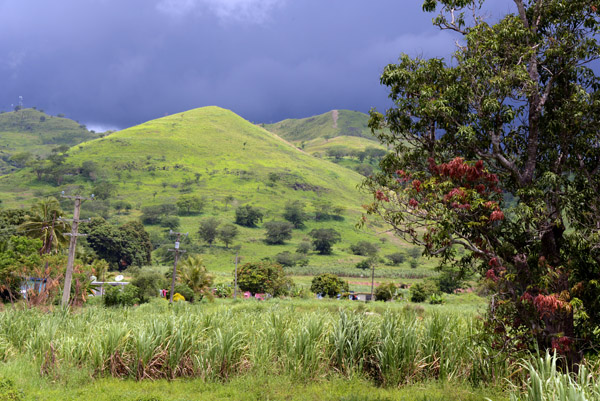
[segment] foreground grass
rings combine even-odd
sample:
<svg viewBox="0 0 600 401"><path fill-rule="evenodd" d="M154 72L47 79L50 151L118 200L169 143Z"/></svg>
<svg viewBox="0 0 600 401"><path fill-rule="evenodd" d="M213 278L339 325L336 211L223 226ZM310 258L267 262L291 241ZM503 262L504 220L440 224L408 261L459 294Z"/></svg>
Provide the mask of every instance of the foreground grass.
<svg viewBox="0 0 600 401"><path fill-rule="evenodd" d="M488 399L496 401L508 400L507 394L493 388L473 388L467 385L460 386L431 382L397 388L383 388L375 386L371 383L357 378L335 378L310 382L299 382L292 377L282 376L276 377L261 375L238 377L226 382L206 382L199 380L163 380L138 382L131 380L122 380L111 378L104 378L91 381L80 375L79 379L69 384L36 378L36 373L31 364L17 364L21 370L16 372L8 366L0 366L0 374L11 378L26 400L47 401L92 399L96 401L168 401L217 400L278 400L301 401L323 400L340 401L364 401L421 400L426 401L478 400ZM23 367L28 374L23 375Z"/></svg>

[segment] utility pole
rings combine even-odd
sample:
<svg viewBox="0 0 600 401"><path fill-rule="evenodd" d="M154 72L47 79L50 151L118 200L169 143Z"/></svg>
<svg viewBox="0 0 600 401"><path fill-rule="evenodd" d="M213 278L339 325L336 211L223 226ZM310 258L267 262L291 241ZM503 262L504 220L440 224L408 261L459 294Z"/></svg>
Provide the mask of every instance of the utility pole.
<svg viewBox="0 0 600 401"><path fill-rule="evenodd" d="M371 301L374 301L374 279L375 267L375 263L373 260L372 271L372 275L371 292Z"/></svg>
<svg viewBox="0 0 600 401"><path fill-rule="evenodd" d="M237 280L238 276L237 271L238 273L239 252L241 248L241 245L238 245L234 247L234 248L236 252L235 261L235 265L234 284L234 299L238 298L237 297Z"/></svg>
<svg viewBox="0 0 600 401"><path fill-rule="evenodd" d="M73 196L68 196L63 193L61 197L75 200L73 219L60 219L64 221L72 221L72 228L71 233L64 235L71 236L70 241L68 254L68 258L61 306L66 307L69 303L74 261L77 241L77 237L86 235L78 233L79 218L81 205L83 200L93 200L94 196L92 193L91 197Z"/></svg>
<svg viewBox="0 0 600 401"><path fill-rule="evenodd" d="M170 229L170 235L176 235L176 239L174 249L169 249L169 251L175 252L173 269L171 287L169 299L169 303L172 304L173 300L174 290L176 278L176 269L180 252L183 253L187 251L179 249L181 235L185 235L187 237L188 233L184 233L174 232Z"/></svg>

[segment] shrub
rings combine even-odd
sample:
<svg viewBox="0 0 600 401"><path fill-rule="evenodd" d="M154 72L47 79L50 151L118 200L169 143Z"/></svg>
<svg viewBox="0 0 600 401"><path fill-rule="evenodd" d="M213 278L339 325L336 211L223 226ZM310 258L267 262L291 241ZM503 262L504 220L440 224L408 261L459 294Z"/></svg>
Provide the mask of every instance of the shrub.
<svg viewBox="0 0 600 401"><path fill-rule="evenodd" d="M411 258L409 263L411 268L414 269L416 269L418 267L418 263L417 259L413 258Z"/></svg>
<svg viewBox="0 0 600 401"><path fill-rule="evenodd" d="M105 306L132 306L140 303L139 294L139 288L134 285L130 283L122 287L120 286L111 286L105 290L104 302Z"/></svg>
<svg viewBox="0 0 600 401"><path fill-rule="evenodd" d="M376 245L367 241L359 241L359 242L350 246L350 249L354 255L369 256L375 255L379 251Z"/></svg>
<svg viewBox="0 0 600 401"><path fill-rule="evenodd" d="M166 281L163 275L157 272L149 271L144 272L140 272L136 277L131 280L131 284L139 288L139 293L138 293L141 304L142 303L148 302L151 297L155 297L159 295L159 291L166 286Z"/></svg>
<svg viewBox="0 0 600 401"><path fill-rule="evenodd" d="M233 291L231 286L228 285L223 283L220 283L215 286L215 288L214 292L217 297L222 298L227 298L231 295Z"/></svg>
<svg viewBox="0 0 600 401"><path fill-rule="evenodd" d="M293 254L288 251L284 251L284 252L277 254L275 257L276 262L280 264L285 267L292 267L297 265L304 266L308 265L308 258L301 254Z"/></svg>
<svg viewBox="0 0 600 401"><path fill-rule="evenodd" d="M406 259L406 254L402 252L398 252L387 255L386 254L386 258L389 260L389 264L395 266L404 263Z"/></svg>
<svg viewBox="0 0 600 401"><path fill-rule="evenodd" d="M460 276L459 272L444 270L436 279L437 285L441 291L448 294L453 293L457 289L462 288L464 282Z"/></svg>
<svg viewBox="0 0 600 401"><path fill-rule="evenodd" d="M397 289L396 285L391 282L389 283L384 283L379 285L375 290L374 294L377 301L388 301L393 299L396 293Z"/></svg>
<svg viewBox="0 0 600 401"><path fill-rule="evenodd" d="M176 283L174 289L174 298L177 293L178 293L184 297L184 300L186 300L190 302L194 302L195 298L195 296L194 292L188 285L181 283ZM167 297L170 298L170 286L167 292Z"/></svg>
<svg viewBox="0 0 600 401"><path fill-rule="evenodd" d="M370 258L357 262L355 266L356 268L365 270L370 269L373 264L374 261Z"/></svg>
<svg viewBox="0 0 600 401"><path fill-rule="evenodd" d="M335 297L339 294L343 292L347 292L349 289L348 283L337 276L332 274L325 273L314 277L311 283L311 291L317 294L321 294L326 295L331 298Z"/></svg>
<svg viewBox="0 0 600 401"><path fill-rule="evenodd" d="M266 235L265 242L270 245L283 244L287 240L292 239L292 234L293 224L289 222L285 221L272 221L264 224L264 226L267 230Z"/></svg>
<svg viewBox="0 0 600 401"><path fill-rule="evenodd" d="M286 203L284 211L283 218L294 225L294 228L300 228L304 227L304 222L309 218L308 214L304 210L304 205L299 201L293 201Z"/></svg>
<svg viewBox="0 0 600 401"><path fill-rule="evenodd" d="M431 294L429 298L429 303L433 305L443 304L444 303L444 299L442 295L434 293L435 294Z"/></svg>
<svg viewBox="0 0 600 401"><path fill-rule="evenodd" d="M308 254L312 248L312 246L310 242L306 241L302 241L298 246L296 250L297 253L304 254Z"/></svg>
<svg viewBox="0 0 600 401"><path fill-rule="evenodd" d="M185 297L179 293L175 293L173 296L173 302L175 302L186 301Z"/></svg>
<svg viewBox="0 0 600 401"><path fill-rule="evenodd" d="M240 267L238 271L238 286L243 291L248 291L253 294L260 293L268 293L274 296L285 295L288 291L289 286L292 284L291 280L285 276L285 272L280 264L274 263L267 261L260 261L262 262L247 263Z"/></svg>
<svg viewBox="0 0 600 401"><path fill-rule="evenodd" d="M415 283L417 284L413 284L410 288L410 294L411 294L410 298L411 302L415 302L417 303L424 302L426 299L428 295L424 286L420 283Z"/></svg>

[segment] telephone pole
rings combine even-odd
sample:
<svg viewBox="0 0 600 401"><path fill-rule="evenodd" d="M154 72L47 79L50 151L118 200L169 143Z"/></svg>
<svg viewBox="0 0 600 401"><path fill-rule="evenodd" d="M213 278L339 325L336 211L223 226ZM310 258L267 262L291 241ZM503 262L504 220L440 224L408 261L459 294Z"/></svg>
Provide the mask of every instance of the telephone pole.
<svg viewBox="0 0 600 401"><path fill-rule="evenodd" d="M374 281L375 267L375 263L373 260L372 270L372 274L371 291L371 301L374 301Z"/></svg>
<svg viewBox="0 0 600 401"><path fill-rule="evenodd" d="M93 200L94 196L92 193L91 197L73 196L68 196L63 193L61 197L75 200L73 219L60 219L64 221L72 221L72 226L71 233L64 234L71 237L69 246L67 267L66 270L62 301L61 306L66 307L69 303L74 261L77 241L77 237L86 235L78 233L79 218L81 205L83 200Z"/></svg>
<svg viewBox="0 0 600 401"><path fill-rule="evenodd" d="M188 233L184 233L174 232L171 230L169 235L176 235L176 239L174 249L169 249L169 251L175 252L173 269L171 287L169 299L169 303L172 304L173 300L174 290L176 278L176 269L180 252L184 253L187 251L179 249L180 241L180 237L184 234L187 238Z"/></svg>

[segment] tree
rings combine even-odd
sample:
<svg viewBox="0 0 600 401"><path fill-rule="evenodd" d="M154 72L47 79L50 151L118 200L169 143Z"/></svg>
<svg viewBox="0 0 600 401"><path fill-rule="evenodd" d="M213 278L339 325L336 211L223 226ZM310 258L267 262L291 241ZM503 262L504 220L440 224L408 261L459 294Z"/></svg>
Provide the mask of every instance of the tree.
<svg viewBox="0 0 600 401"><path fill-rule="evenodd" d="M254 263L247 263L240 267L238 271L238 286L243 291L248 291L253 294L260 293L268 293L274 296L285 295L291 284L291 280L285 276L285 273L281 265L263 261Z"/></svg>
<svg viewBox="0 0 600 401"><path fill-rule="evenodd" d="M350 246L351 251L355 255L367 256L371 256L375 255L378 251L378 247L374 244L367 241L359 241L359 242Z"/></svg>
<svg viewBox="0 0 600 401"><path fill-rule="evenodd" d="M226 246L227 249L229 246L238 235L238 229L235 225L231 224L225 224L217 229L217 238L223 242Z"/></svg>
<svg viewBox="0 0 600 401"><path fill-rule="evenodd" d="M239 225L249 227L251 228L256 227L258 222L263 220L263 213L257 208L253 207L249 205L245 205L237 208L236 213L235 223Z"/></svg>
<svg viewBox="0 0 600 401"><path fill-rule="evenodd" d="M312 243L314 249L323 255L328 255L332 253L332 245L340 241L341 241L341 235L336 230L332 229L314 229L308 234L313 238Z"/></svg>
<svg viewBox="0 0 600 401"><path fill-rule="evenodd" d="M197 196L188 195L186 196L181 196L176 203L177 208L180 215L194 215L202 213L202 211L206 203L206 200Z"/></svg>
<svg viewBox="0 0 600 401"><path fill-rule="evenodd" d="M81 231L87 235L86 239L88 244L96 253L101 258L112 264L114 268L122 270L131 265L140 266L150 264L152 247L148 233L144 229L142 224L138 222L129 222L120 227L115 226L107 222L101 218L93 218L89 223L81 226Z"/></svg>
<svg viewBox="0 0 600 401"><path fill-rule="evenodd" d="M191 255L182 262L180 266L181 272L179 276L180 281L187 285L200 299L205 296L212 300L212 291L211 287L213 283L213 276L209 274L202 258L200 255Z"/></svg>
<svg viewBox="0 0 600 401"><path fill-rule="evenodd" d="M26 217L26 221L19 226L19 231L31 238L38 238L42 240L42 248L39 250L40 254L50 253L58 250L59 247L65 245L68 241L64 234L70 230L70 225L59 219L63 214L57 199L53 197L49 197L38 201L32 206Z"/></svg>
<svg viewBox="0 0 600 401"><path fill-rule="evenodd" d="M517 14L508 14L491 26L479 14L479 0L426 0L422 7L427 11L441 10L434 23L461 36L452 66L441 59L412 59L403 54L398 64L386 66L380 82L389 87L394 106L384 115L372 110L370 126L381 142L394 150L379 163L383 172L364 184L375 197L367 212L380 215L401 237L423 247L425 256L439 256L442 268L457 262L465 270L475 270L488 280L495 292L487 323L498 344L518 348L553 348L575 363L587 347L600 341L600 286L594 284L600 272L600 158L599 133L600 103L598 78L588 64L599 57L598 33L599 27L598 3L591 0L514 0ZM464 14L465 9L476 18L470 24ZM458 246L467 249L462 256L455 250Z"/></svg>
<svg viewBox="0 0 600 401"><path fill-rule="evenodd" d="M267 229L265 241L268 245L284 244L287 239L288 240L292 238L292 233L293 227L292 223L285 221L271 221L264 224L264 227Z"/></svg>
<svg viewBox="0 0 600 401"><path fill-rule="evenodd" d="M341 279L336 275L328 273L324 273L316 276L312 280L310 289L313 293L317 294L321 294L332 298L336 297L340 293L349 291L349 287L348 282Z"/></svg>
<svg viewBox="0 0 600 401"><path fill-rule="evenodd" d="M304 223L308 218L308 216L304 210L304 204L299 201L292 201L285 204L283 218L294 225L294 228L298 229L304 227Z"/></svg>
<svg viewBox="0 0 600 401"><path fill-rule="evenodd" d="M198 233L201 238L207 243L209 244L209 247L212 247L212 243L214 242L217 237L218 232L219 222L216 218L212 217L208 217L201 220L199 224L199 228Z"/></svg>

